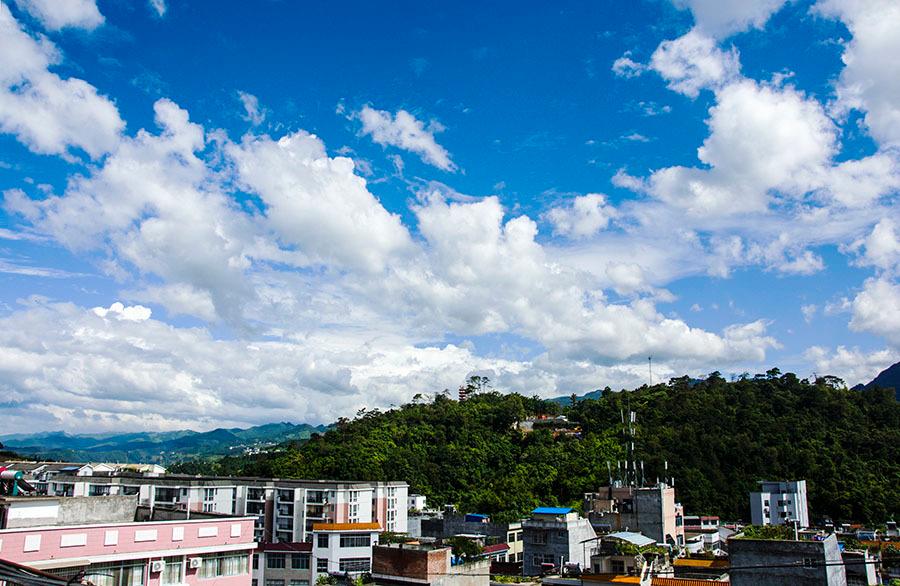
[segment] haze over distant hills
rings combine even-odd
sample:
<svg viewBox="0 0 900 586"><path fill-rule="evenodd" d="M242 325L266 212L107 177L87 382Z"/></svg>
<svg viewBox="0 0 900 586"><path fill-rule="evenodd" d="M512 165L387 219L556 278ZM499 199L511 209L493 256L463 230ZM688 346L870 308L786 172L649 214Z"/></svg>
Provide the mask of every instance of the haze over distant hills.
<svg viewBox="0 0 900 586"><path fill-rule="evenodd" d="M71 435L61 431L32 434L16 434L0 436L0 440L6 448L24 456L47 459L82 461L151 462L165 463L204 456L239 454L247 450L267 447L287 441L308 439L311 434L323 432L329 427L282 422L262 425L245 429L237 428L220 428L205 432L186 430L167 432L144 432L117 434L83 434Z"/></svg>

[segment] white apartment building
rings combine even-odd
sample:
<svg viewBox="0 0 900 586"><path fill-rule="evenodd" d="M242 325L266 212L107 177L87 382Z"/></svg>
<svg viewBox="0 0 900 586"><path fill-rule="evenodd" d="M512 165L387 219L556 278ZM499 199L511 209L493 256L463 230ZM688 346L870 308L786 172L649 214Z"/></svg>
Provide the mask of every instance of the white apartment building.
<svg viewBox="0 0 900 586"><path fill-rule="evenodd" d="M372 547L377 544L381 529L378 523L369 522L365 523L314 523L313 528L312 553L312 579L314 583L319 574L355 575L371 572L372 562Z"/></svg>
<svg viewBox="0 0 900 586"><path fill-rule="evenodd" d="M378 523L382 531L407 532L408 485L403 482L357 482L164 475L150 477L134 474L110 474L85 476L60 474L49 481L47 491L49 495L67 496L138 495L140 504L153 507L160 505L184 509L188 511L211 512L255 517L254 537L259 542L305 542L312 539L312 526L317 523Z"/></svg>
<svg viewBox="0 0 900 586"><path fill-rule="evenodd" d="M775 525L792 524L796 521L801 529L809 526L806 484L805 480L781 482L777 481L760 481L760 491L750 493L751 521L753 525Z"/></svg>

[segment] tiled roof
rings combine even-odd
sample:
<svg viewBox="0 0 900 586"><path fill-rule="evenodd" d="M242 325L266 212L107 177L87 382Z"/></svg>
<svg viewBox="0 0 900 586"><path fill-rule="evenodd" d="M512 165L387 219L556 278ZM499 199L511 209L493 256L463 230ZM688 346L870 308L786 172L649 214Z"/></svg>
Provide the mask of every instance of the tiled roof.
<svg viewBox="0 0 900 586"><path fill-rule="evenodd" d="M678 558L673 561L673 565L677 567L709 568L728 568L729 564L728 560L722 559L700 559Z"/></svg>
<svg viewBox="0 0 900 586"><path fill-rule="evenodd" d="M488 545L483 548L483 553L488 554L492 554L509 550L509 545L505 543L498 544Z"/></svg>
<svg viewBox="0 0 900 586"><path fill-rule="evenodd" d="M376 522L372 522L368 523L313 523L313 531L342 531L365 530L380 530L381 528L380 524Z"/></svg>

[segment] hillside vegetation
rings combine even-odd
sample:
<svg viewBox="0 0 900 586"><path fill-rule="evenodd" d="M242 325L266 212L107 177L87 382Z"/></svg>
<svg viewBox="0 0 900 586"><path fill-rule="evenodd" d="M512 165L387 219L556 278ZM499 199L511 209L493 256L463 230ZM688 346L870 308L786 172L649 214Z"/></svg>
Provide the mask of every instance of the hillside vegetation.
<svg viewBox="0 0 900 586"><path fill-rule="evenodd" d="M829 376L811 384L773 369L768 374L729 383L715 372L702 382L684 378L630 392L602 392L597 399L572 400L568 406L514 394L480 393L462 403L438 394L431 402L418 401L387 412L365 411L352 420L339 420L331 430L301 445L290 444L277 453L220 460L213 471L187 466L186 471L291 477L409 481L412 490L426 495L433 506L453 502L467 511L487 512L499 518L513 518L538 505L578 505L584 492L595 490L608 479L607 462L623 458L620 412L629 408L637 413L636 458L643 460L648 481L662 475L666 459L679 497L689 513L716 514L728 519L749 518L748 492L762 479L807 479L812 516L880 522L900 514L900 407L891 391L876 388L853 392ZM523 436L513 424L529 415L561 412L582 426L581 437L555 437L545 428Z"/></svg>

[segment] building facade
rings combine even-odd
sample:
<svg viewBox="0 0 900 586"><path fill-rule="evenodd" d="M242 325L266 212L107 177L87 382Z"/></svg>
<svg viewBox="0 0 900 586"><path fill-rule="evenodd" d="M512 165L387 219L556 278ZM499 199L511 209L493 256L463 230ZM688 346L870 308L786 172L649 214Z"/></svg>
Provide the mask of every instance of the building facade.
<svg viewBox="0 0 900 586"><path fill-rule="evenodd" d="M658 543L682 548L685 544L684 514L682 505L676 502L674 487L661 482L652 487L623 486L609 486L601 487L598 492L585 494L584 506L589 518L597 531L604 532L627 531L639 532L653 539Z"/></svg>
<svg viewBox="0 0 900 586"><path fill-rule="evenodd" d="M809 527L809 515L807 503L807 493L805 480L781 482L760 481L760 491L750 493L751 522L755 525L781 525L797 523L800 528Z"/></svg>
<svg viewBox="0 0 900 586"><path fill-rule="evenodd" d="M183 512L172 511L157 517L183 517L179 519L158 520L148 511L141 511L134 497L77 498L31 497L1 500L3 527L0 531L0 557L68 579L76 579L80 576L98 586L164 586L168 585L225 586L251 586L250 565L256 544L253 540L253 519L207 515L188 520Z"/></svg>
<svg viewBox="0 0 900 586"><path fill-rule="evenodd" d="M833 534L821 541L764 540L737 538L729 539L729 555L731 564L729 573L732 586L847 586L847 578L837 538Z"/></svg>
<svg viewBox="0 0 900 586"><path fill-rule="evenodd" d="M541 575L547 568L554 567L560 569L568 565L574 565L581 569L588 567L591 548L596 545L596 534L589 521L570 508L540 507L533 510L531 517L522 522L524 542L523 571L524 575Z"/></svg>

